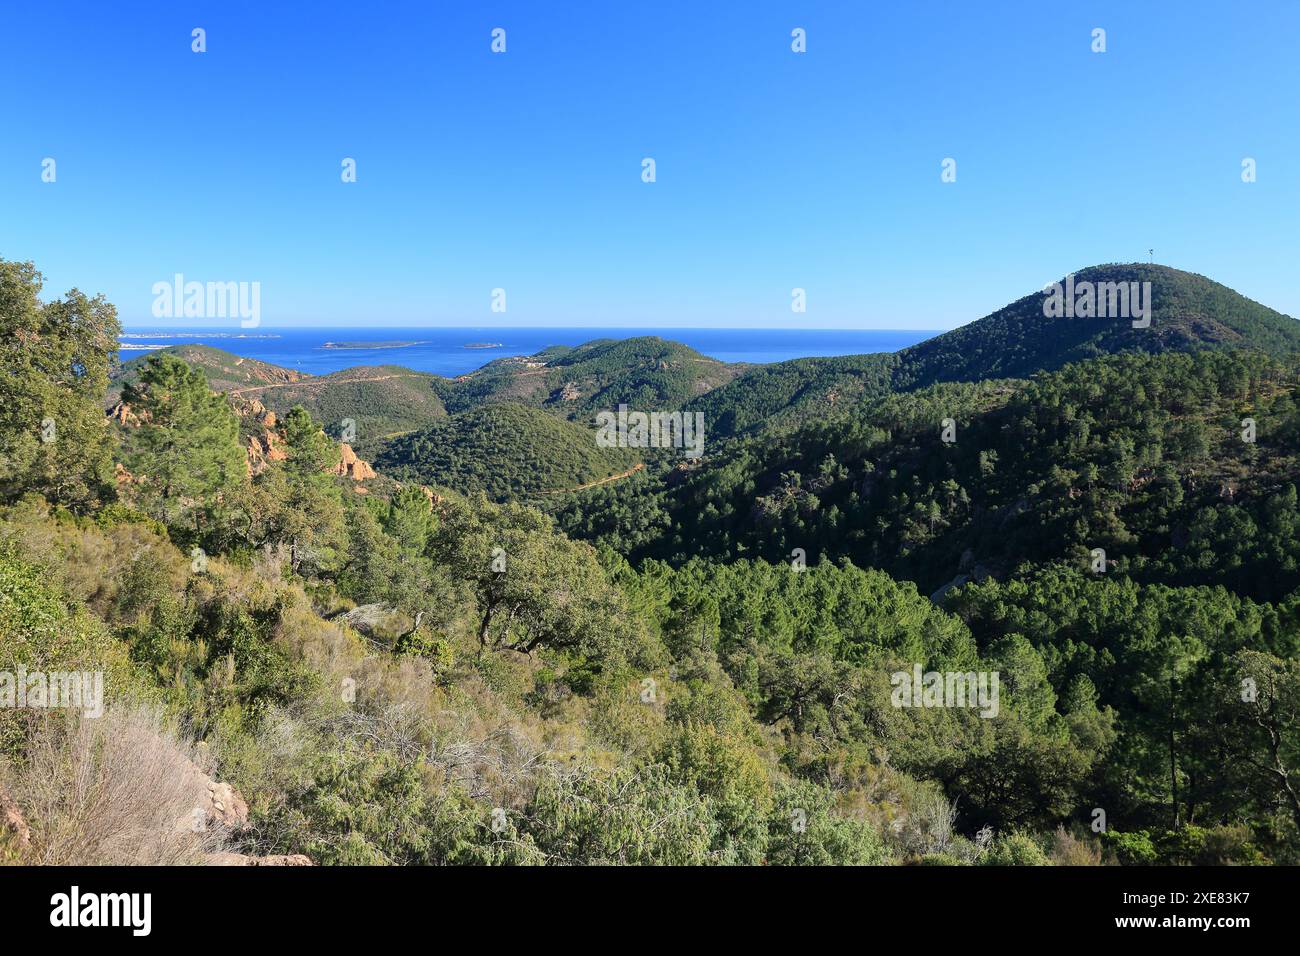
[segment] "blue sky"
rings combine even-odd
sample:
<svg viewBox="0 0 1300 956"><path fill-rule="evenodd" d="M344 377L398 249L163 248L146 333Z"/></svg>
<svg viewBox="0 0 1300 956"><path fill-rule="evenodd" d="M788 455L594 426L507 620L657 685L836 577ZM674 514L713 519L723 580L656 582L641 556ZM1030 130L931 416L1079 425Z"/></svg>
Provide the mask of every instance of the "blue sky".
<svg viewBox="0 0 1300 956"><path fill-rule="evenodd" d="M1296 268L1300 205L1300 4L1186 2L719 2L413 3L119 2L9 4L0 35L0 83L10 94L0 149L0 258L35 260L52 295L74 286L108 295L127 324L151 326L152 285L180 273L195 281L260 281L263 325L596 325L939 329L963 324L1084 265L1147 258L1210 276L1276 309L1300 316ZM790 312L791 288L807 289L807 313ZM208 52L191 52L191 28L206 28ZM342 158L356 158L358 182L340 182ZM792 28L807 29L807 53L790 51ZM492 28L506 29L507 53L490 52ZM491 289L506 289L507 313L491 313ZM1241 182L1242 158L1257 160L1258 182ZM957 182L939 181L943 158L957 160ZM656 159L657 182L641 182L642 158ZM57 160L57 182L41 182L43 158ZM1106 29L1106 53L1091 52L1093 27Z"/></svg>

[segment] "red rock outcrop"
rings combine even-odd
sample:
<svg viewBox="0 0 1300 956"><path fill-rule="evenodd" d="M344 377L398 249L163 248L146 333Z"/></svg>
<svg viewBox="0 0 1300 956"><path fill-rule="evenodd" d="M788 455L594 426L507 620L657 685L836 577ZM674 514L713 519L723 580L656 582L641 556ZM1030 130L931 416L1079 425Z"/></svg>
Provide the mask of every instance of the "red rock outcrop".
<svg viewBox="0 0 1300 956"><path fill-rule="evenodd" d="M280 440L279 432L267 431L263 434L250 436L246 451L250 476L259 474L272 462L287 460L287 452L277 444Z"/></svg>
<svg viewBox="0 0 1300 956"><path fill-rule="evenodd" d="M107 413L109 419L113 420L126 427L138 427L141 423L141 418L131 408L125 401L119 400Z"/></svg>
<svg viewBox="0 0 1300 956"><path fill-rule="evenodd" d="M279 430L280 422L275 412L266 407L260 399L243 397L232 393L228 395L232 408L244 423L245 431L252 431L245 449L250 477L259 474L271 463L286 460L287 454L283 446L283 437ZM359 458L348 443L340 443L341 454L339 463L333 468L333 473L359 482L376 478L376 473L369 463ZM127 427L138 427L144 419L125 402L119 401L107 414L109 418ZM115 467L116 479L120 485L140 481L118 463Z"/></svg>
<svg viewBox="0 0 1300 956"><path fill-rule="evenodd" d="M357 456L349 444L342 442L340 444L341 454L339 463L334 469L335 475L351 477L355 482L375 478L376 474L371 466Z"/></svg>

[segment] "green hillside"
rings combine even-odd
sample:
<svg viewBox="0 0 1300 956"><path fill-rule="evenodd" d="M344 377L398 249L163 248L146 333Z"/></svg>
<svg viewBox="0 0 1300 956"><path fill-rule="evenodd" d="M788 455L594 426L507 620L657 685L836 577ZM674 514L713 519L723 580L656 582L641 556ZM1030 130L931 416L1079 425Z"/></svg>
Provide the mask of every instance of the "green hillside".
<svg viewBox="0 0 1300 956"><path fill-rule="evenodd" d="M574 488L628 471L640 460L633 450L600 448L595 444L595 429L558 418L542 410L511 402L500 402L452 415L422 430L390 440L374 460L375 468L398 479L449 488L462 493L481 491L496 500Z"/></svg>
<svg viewBox="0 0 1300 956"><path fill-rule="evenodd" d="M445 417L447 413L438 391L445 381L434 375L391 366L360 366L305 380L291 385L240 390L245 398L257 398L277 413L283 414L299 404L325 425L326 431L337 438L342 433L344 420L352 419L355 440L350 443L369 454L395 435L412 431Z"/></svg>
<svg viewBox="0 0 1300 956"><path fill-rule="evenodd" d="M725 437L762 429L781 429L836 414L862 401L874 398L889 392L899 359L891 352L867 355L824 358L802 358L748 369L730 382L693 401L689 407L705 414L710 434L716 437Z"/></svg>
<svg viewBox="0 0 1300 956"><path fill-rule="evenodd" d="M731 380L741 367L713 360L681 344L652 336L622 340L598 340L576 347L551 347L532 356L499 359L456 381L446 398L449 411L461 411L493 402L510 401L541 407L564 417L589 421L596 411L616 408L621 403L646 411L679 411L687 402Z"/></svg>
<svg viewBox="0 0 1300 956"><path fill-rule="evenodd" d="M1008 575L1024 562L1068 561L1084 567L1093 548L1103 548L1112 565L1140 580L1223 585L1253 597L1275 599L1300 586L1300 521L1295 500L1300 473L1300 393L1294 368L1252 351L1107 356L1024 381L940 385L880 400L840 419L778 436L761 435L740 443L677 483L593 489L566 505L559 516L568 533L604 542L636 558L650 556L681 562L699 554L743 554L780 562L797 546L822 560L843 557L916 581L926 593L961 575ZM1257 441L1242 441L1243 418L1256 421ZM955 442L941 441L943 419L956 422Z"/></svg>
<svg viewBox="0 0 1300 956"><path fill-rule="evenodd" d="M281 385L308 380L312 377L304 373L249 358L244 358L214 347L198 344L184 344L141 353L122 353L123 357L132 356L113 368L110 377L109 398L115 401L125 383L137 380L139 371L150 355L158 351L174 355L190 365L203 371L212 389L216 391L228 391L258 386Z"/></svg>
<svg viewBox="0 0 1300 956"><path fill-rule="evenodd" d="M391 436L417 429L447 415L439 393L448 383L437 376L396 366L360 366L321 376L310 375L200 345L185 345L163 349L204 372L213 390L235 394L245 399L256 399L281 416L300 404L336 438L343 434L345 420L352 420L350 444L369 455ZM136 379L145 355L122 364L114 373L110 399L115 401L123 385Z"/></svg>
<svg viewBox="0 0 1300 956"><path fill-rule="evenodd" d="M25 864L614 865L1223 865L1300 863L1300 395L1296 365L1255 348L1104 355L1024 379L929 384L725 442L694 464L675 457L588 490L540 495L632 464L595 446L592 427L535 406L494 400L391 440L392 467L409 483L357 482L336 472L341 450L303 407L285 413L263 467L248 469L240 419L200 370L166 353L136 369L131 415L105 420L103 404L119 329L112 305L75 291L45 303L34 265L0 260L0 520L0 672L105 672L102 715L71 708L0 708L0 862ZM894 695L917 671L1000 678L991 697L902 701ZM672 363L631 368L616 387L684 385ZM195 352L226 377L267 372ZM555 350L544 361L597 361L589 349ZM189 823L211 797L212 826ZM403 380L361 375L353 385Z"/></svg>

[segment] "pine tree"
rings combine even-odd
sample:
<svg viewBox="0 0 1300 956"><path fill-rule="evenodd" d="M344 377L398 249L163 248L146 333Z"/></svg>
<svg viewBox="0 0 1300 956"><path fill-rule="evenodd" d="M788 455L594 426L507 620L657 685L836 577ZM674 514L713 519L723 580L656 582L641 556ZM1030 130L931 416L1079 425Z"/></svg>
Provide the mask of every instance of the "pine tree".
<svg viewBox="0 0 1300 956"><path fill-rule="evenodd" d="M247 460L239 442L239 422L224 396L210 391L205 374L166 352L150 356L137 380L123 388L123 400L140 420L140 426L127 432L128 468L139 480L139 494L148 511L159 520L171 523L193 522L195 531L201 527L204 517L220 505L223 493L233 490L247 478Z"/></svg>
<svg viewBox="0 0 1300 956"><path fill-rule="evenodd" d="M113 495L112 464L114 436L105 418L102 402L108 383L108 371L120 331L114 307L99 296L92 299L74 289L61 300L42 304L38 298L44 279L31 263L0 261L0 425L0 499L12 500L31 490L80 512Z"/></svg>

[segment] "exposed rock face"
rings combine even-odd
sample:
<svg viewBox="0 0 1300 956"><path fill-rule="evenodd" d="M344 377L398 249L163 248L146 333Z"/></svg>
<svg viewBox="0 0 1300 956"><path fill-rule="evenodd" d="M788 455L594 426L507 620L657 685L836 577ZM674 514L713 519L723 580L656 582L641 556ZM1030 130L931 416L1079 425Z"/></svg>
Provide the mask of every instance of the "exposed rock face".
<svg viewBox="0 0 1300 956"><path fill-rule="evenodd" d="M27 849L30 844L30 830L22 814L17 805L4 787L0 784L0 839L7 839L13 842L20 851Z"/></svg>
<svg viewBox="0 0 1300 956"><path fill-rule="evenodd" d="M366 462L358 458L351 446L346 443L340 443L341 454L339 463L334 470L335 474L352 478L355 482L374 478L376 474L371 466Z"/></svg>
<svg viewBox="0 0 1300 956"><path fill-rule="evenodd" d="M249 399L247 403L247 410L246 415L268 430L274 430L278 424L278 419L275 413L268 409L259 399Z"/></svg>
<svg viewBox="0 0 1300 956"><path fill-rule="evenodd" d="M249 820L249 807L240 793L229 784L216 781L195 763L187 759L184 763L183 773L197 797L193 814L176 822L179 828L192 828L197 820L205 827L215 825L231 831L239 831L247 828Z"/></svg>
<svg viewBox="0 0 1300 956"><path fill-rule="evenodd" d="M246 450L248 460L249 474L254 475L260 474L271 462L286 460L287 454L278 444L278 432L268 431L262 435L254 435L249 438L249 444Z"/></svg>
<svg viewBox="0 0 1300 956"><path fill-rule="evenodd" d="M412 630L412 622L409 616L382 602L359 606L336 618L361 634L372 639L390 642Z"/></svg>
<svg viewBox="0 0 1300 956"><path fill-rule="evenodd" d="M137 427L141 424L141 419L131 408L126 402L120 400L108 411L108 417L124 426L131 427Z"/></svg>
<svg viewBox="0 0 1300 956"><path fill-rule="evenodd" d="M228 783L216 781L196 763L185 760L183 773L193 781L195 791L200 794L199 805L194 809L203 811L202 821L204 826L217 826L232 832L246 830L249 825L249 808L241 793ZM279 855L260 857L231 852L207 853L204 858L207 865L228 866L313 866L313 862L304 855ZM178 826L193 828L195 820L191 818L178 821ZM206 762L206 747L200 743L200 760Z"/></svg>
<svg viewBox="0 0 1300 956"><path fill-rule="evenodd" d="M222 825L234 829L242 829L248 826L249 808L242 795L229 784L209 781L208 788L208 804L206 808L211 818Z"/></svg>
<svg viewBox="0 0 1300 956"><path fill-rule="evenodd" d="M668 486L674 486L680 483L690 476L692 471L699 466L699 459L678 462L666 477L665 481Z"/></svg>

